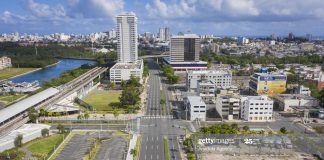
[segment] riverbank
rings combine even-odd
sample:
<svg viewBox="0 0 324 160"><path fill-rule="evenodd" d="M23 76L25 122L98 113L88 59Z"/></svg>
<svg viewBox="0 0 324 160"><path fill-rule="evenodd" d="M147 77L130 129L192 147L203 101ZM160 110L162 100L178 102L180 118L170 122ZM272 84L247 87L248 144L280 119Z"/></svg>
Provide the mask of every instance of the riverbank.
<svg viewBox="0 0 324 160"><path fill-rule="evenodd" d="M88 60L97 61L97 59L95 58L91 58L77 57L57 57L55 58L62 59L66 59L79 60Z"/></svg>
<svg viewBox="0 0 324 160"><path fill-rule="evenodd" d="M9 79L15 78L20 76L28 74L39 70L43 68L5 68L7 69L0 70L0 82L5 81Z"/></svg>
<svg viewBox="0 0 324 160"><path fill-rule="evenodd" d="M7 72L7 74L6 78L2 79L3 78L0 78L0 82L15 78L25 75L38 71L44 69L54 66L61 62L62 61L58 61L58 62L45 66L47 67L41 68L7 68L7 70L9 70L9 72ZM25 72L21 71L22 72L24 73L21 73L18 71L18 74L15 72L10 71L11 70L24 70L26 69L30 70ZM6 74L6 73L2 73L2 71L6 70L5 68L4 70L0 70L0 75L2 75L2 76Z"/></svg>

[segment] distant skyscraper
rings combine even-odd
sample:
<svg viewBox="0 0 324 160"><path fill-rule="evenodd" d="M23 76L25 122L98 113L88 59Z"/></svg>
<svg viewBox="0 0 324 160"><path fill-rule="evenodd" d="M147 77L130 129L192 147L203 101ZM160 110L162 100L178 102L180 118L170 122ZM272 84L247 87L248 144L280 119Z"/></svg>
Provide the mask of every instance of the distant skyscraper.
<svg viewBox="0 0 324 160"><path fill-rule="evenodd" d="M108 37L109 39L114 38L116 38L116 31L113 29L108 32Z"/></svg>
<svg viewBox="0 0 324 160"><path fill-rule="evenodd" d="M249 39L248 39L245 37L238 37L237 42L239 45L243 45L249 43Z"/></svg>
<svg viewBox="0 0 324 160"><path fill-rule="evenodd" d="M288 35L288 39L291 40L293 40L295 37L293 33L291 31Z"/></svg>
<svg viewBox="0 0 324 160"><path fill-rule="evenodd" d="M272 36L270 37L272 41L273 40L277 40L277 35L274 33L270 35Z"/></svg>
<svg viewBox="0 0 324 160"><path fill-rule="evenodd" d="M306 34L306 38L308 41L312 41L313 37L312 34Z"/></svg>
<svg viewBox="0 0 324 160"><path fill-rule="evenodd" d="M160 41L169 41L170 39L170 31L168 27L163 27L159 29L159 37Z"/></svg>
<svg viewBox="0 0 324 160"><path fill-rule="evenodd" d="M137 45L138 47L137 34L137 18L135 14L133 13L127 13L129 14L119 15L117 17L117 33L116 31L118 43L117 44L117 50L118 62L121 63L126 63L135 62L138 58L138 50Z"/></svg>
<svg viewBox="0 0 324 160"><path fill-rule="evenodd" d="M174 36L171 38L170 57L171 62L182 62L199 61L200 43L200 37L195 34L183 34L185 35L180 35Z"/></svg>

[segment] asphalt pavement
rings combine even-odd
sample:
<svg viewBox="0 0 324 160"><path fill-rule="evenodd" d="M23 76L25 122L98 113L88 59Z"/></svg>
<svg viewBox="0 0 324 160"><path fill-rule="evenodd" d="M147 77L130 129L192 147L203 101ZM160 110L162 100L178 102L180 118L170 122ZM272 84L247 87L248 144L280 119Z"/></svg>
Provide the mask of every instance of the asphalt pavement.
<svg viewBox="0 0 324 160"><path fill-rule="evenodd" d="M148 65L150 70L150 75L148 83L148 98L147 105L146 116L141 118L140 123L140 132L142 136L140 155L139 159L144 160L165 160L163 140L165 137L169 139L169 159L174 160L180 160L180 154L179 149L177 143L177 136L183 134L182 129L175 127L173 127L175 122L173 119L173 117L168 114L163 116L162 109L160 103L160 89L163 89L165 96L167 96L167 93L164 89L166 88L161 86L161 77L159 77L160 69L157 63L153 61L148 61ZM166 101L166 107L168 107L168 97L166 97ZM170 108L165 108L166 113L169 113L169 109Z"/></svg>

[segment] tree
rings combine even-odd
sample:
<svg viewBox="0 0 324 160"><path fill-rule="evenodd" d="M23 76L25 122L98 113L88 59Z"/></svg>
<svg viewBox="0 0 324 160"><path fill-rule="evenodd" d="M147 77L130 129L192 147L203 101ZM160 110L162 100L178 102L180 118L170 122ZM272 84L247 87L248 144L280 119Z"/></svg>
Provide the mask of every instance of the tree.
<svg viewBox="0 0 324 160"><path fill-rule="evenodd" d="M137 154L137 153L136 149L131 149L131 151L130 151L133 156L136 156Z"/></svg>
<svg viewBox="0 0 324 160"><path fill-rule="evenodd" d="M114 82L110 81L109 81L107 85L109 89L110 87L110 89L113 88L114 88L115 84Z"/></svg>
<svg viewBox="0 0 324 160"><path fill-rule="evenodd" d="M39 116L45 116L46 114L46 112L43 108L41 109L40 110Z"/></svg>
<svg viewBox="0 0 324 160"><path fill-rule="evenodd" d="M84 115L83 114L79 114L77 117L78 120L80 120L84 119Z"/></svg>
<svg viewBox="0 0 324 160"><path fill-rule="evenodd" d="M287 77L287 83L290 84L294 84L298 83L298 75L294 74L288 74Z"/></svg>
<svg viewBox="0 0 324 160"><path fill-rule="evenodd" d="M281 127L283 128L280 128L279 132L280 130L280 133L285 134L287 133L287 129L285 127Z"/></svg>
<svg viewBox="0 0 324 160"><path fill-rule="evenodd" d="M319 93L319 99L318 97L320 104L320 105L323 109L324 107L324 87Z"/></svg>
<svg viewBox="0 0 324 160"><path fill-rule="evenodd" d="M160 104L165 104L165 100L163 99L161 99L160 102Z"/></svg>
<svg viewBox="0 0 324 160"><path fill-rule="evenodd" d="M243 125L243 130L245 131L249 131L249 126L245 125L244 127Z"/></svg>
<svg viewBox="0 0 324 160"><path fill-rule="evenodd" d="M49 136L49 129L47 128L43 128L41 131L42 136L45 137Z"/></svg>
<svg viewBox="0 0 324 160"><path fill-rule="evenodd" d="M269 130L268 133L268 135L273 135L274 134L272 130Z"/></svg>
<svg viewBox="0 0 324 160"><path fill-rule="evenodd" d="M147 65L145 63L143 71L143 76L146 77L149 75L149 69Z"/></svg>
<svg viewBox="0 0 324 160"><path fill-rule="evenodd" d="M28 116L30 120L32 123L36 123L37 120L39 116L38 112L34 109L36 108L30 108L28 111Z"/></svg>
<svg viewBox="0 0 324 160"><path fill-rule="evenodd" d="M58 124L57 128L60 134L64 133L64 126L62 124Z"/></svg>
<svg viewBox="0 0 324 160"><path fill-rule="evenodd" d="M260 130L258 133L258 134L263 135L265 134L265 131L264 130Z"/></svg>
<svg viewBox="0 0 324 160"><path fill-rule="evenodd" d="M85 112L84 117L84 119L88 120L90 117L90 116L89 112Z"/></svg>
<svg viewBox="0 0 324 160"><path fill-rule="evenodd" d="M238 129L238 124L236 123L232 123L231 125L231 129L237 129L238 131L239 127Z"/></svg>
<svg viewBox="0 0 324 160"><path fill-rule="evenodd" d="M113 112L114 117L117 119L118 119L119 114L119 110L118 109L114 109Z"/></svg>
<svg viewBox="0 0 324 160"><path fill-rule="evenodd" d="M139 77L131 76L129 80L127 82L127 86L129 86L140 87L141 86L140 82L140 78Z"/></svg>
<svg viewBox="0 0 324 160"><path fill-rule="evenodd" d="M139 89L133 86L129 86L131 87L125 87L127 88L123 89L121 96L119 98L121 105L121 106L125 107L129 105L134 105L140 101L140 93Z"/></svg>
<svg viewBox="0 0 324 160"><path fill-rule="evenodd" d="M124 80L121 81L121 86L123 89L127 86L127 82Z"/></svg>
<svg viewBox="0 0 324 160"><path fill-rule="evenodd" d="M15 147L21 147L22 146L23 136L22 134L18 134L15 139L14 142Z"/></svg>

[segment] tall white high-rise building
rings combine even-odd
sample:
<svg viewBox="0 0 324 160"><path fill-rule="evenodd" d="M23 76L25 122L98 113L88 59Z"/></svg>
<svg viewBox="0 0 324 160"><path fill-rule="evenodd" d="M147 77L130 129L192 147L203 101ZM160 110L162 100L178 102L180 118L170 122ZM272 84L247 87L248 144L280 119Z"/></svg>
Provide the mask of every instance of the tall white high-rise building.
<svg viewBox="0 0 324 160"><path fill-rule="evenodd" d="M140 83L142 83L143 65L144 67L143 61L138 59L138 46L137 35L138 37L137 30L137 16L133 13L126 14L117 16L117 24L116 28L117 28L116 34L118 43L117 44L117 48L118 62L114 66L110 68L110 81L116 83L120 83L124 80L129 80L132 76L140 78Z"/></svg>
<svg viewBox="0 0 324 160"><path fill-rule="evenodd" d="M168 27L161 27L163 28L159 28L159 37L160 41L169 41L170 39L170 31Z"/></svg>
<svg viewBox="0 0 324 160"><path fill-rule="evenodd" d="M138 50L137 45L138 47L137 34L137 18L135 14L131 12L126 14L120 15L117 16L117 31L116 31L118 43L117 46L117 50L118 62L121 63L128 63L135 62L138 58Z"/></svg>

